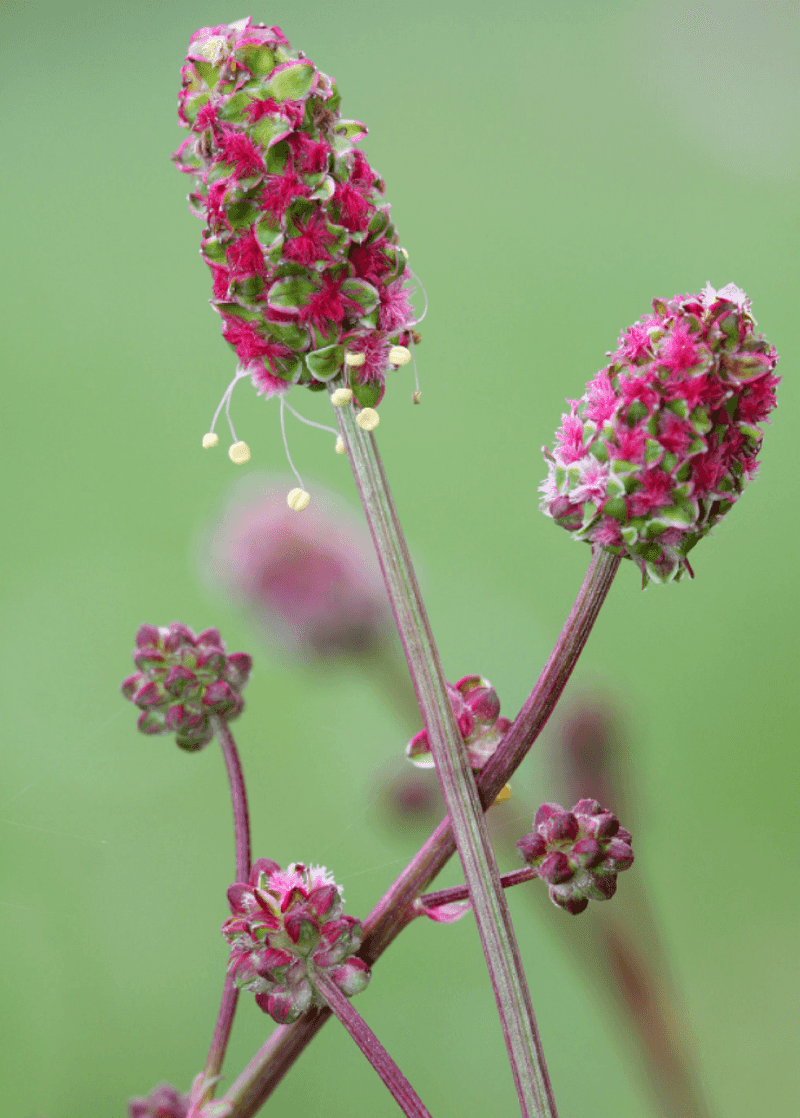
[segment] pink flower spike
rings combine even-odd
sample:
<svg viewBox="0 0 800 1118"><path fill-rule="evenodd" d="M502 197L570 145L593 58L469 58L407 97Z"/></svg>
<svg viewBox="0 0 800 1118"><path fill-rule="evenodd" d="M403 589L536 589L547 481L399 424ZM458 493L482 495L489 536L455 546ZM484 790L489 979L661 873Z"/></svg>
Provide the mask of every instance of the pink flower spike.
<svg viewBox="0 0 800 1118"><path fill-rule="evenodd" d="M386 203L382 178L355 146L368 132L361 122L341 119L336 83L301 52L293 51L280 30L247 20L200 30L193 35L181 73L178 119L190 135L172 156L179 170L194 177L189 209L207 225L200 250L214 277L212 305L222 315L224 334L259 392L269 397L301 384L318 390L322 382L352 389L360 408L379 405L387 374L394 369L385 358L392 347L409 345L404 332L416 321L407 288L412 278ZM369 358L358 374L344 364L331 366L332 354L354 336L364 339Z"/></svg>
<svg viewBox="0 0 800 1118"><path fill-rule="evenodd" d="M544 451L549 473L541 487L543 511L577 539L633 560L642 570L643 582L670 582L692 573L687 553L724 517L756 473L763 434L760 427L775 405L777 352L756 332L748 298L734 284L717 291L707 285L703 293L653 301L653 311L623 334L609 364L595 376L556 432L554 451Z"/></svg>

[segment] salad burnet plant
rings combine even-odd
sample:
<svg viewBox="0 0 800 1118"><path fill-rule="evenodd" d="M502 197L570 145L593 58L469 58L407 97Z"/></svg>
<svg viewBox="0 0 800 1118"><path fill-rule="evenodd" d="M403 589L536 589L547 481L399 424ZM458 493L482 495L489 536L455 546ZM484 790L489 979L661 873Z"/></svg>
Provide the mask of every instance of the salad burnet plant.
<svg viewBox="0 0 800 1118"><path fill-rule="evenodd" d="M351 1001L367 987L382 954L410 922L422 916L445 925L473 913L489 973L522 1115L555 1118L556 1102L504 889L540 877L565 921L615 894L618 876L634 863L632 837L611 809L583 790L571 809L544 802L516 845L525 867L501 877L486 822L487 809L508 795L507 783L544 727L567 683L623 558L639 566L644 586L693 576L688 554L732 507L757 471L764 424L775 404L777 353L756 329L748 298L736 285L653 300L652 309L624 332L605 364L562 418L542 487L541 511L590 548L588 572L552 653L516 719L501 718L498 692L480 673L446 682L375 437L383 393L399 391L400 368L415 364L419 322L410 297L417 281L393 222L382 179L357 147L366 126L341 116L338 85L274 28L248 19L195 31L181 72L178 118L188 134L172 158L190 180L189 208L203 223L200 252L211 272L212 304L238 365L201 445L209 450L220 443L215 427L223 408L231 432L230 459L241 467L251 458L248 445L236 437L231 411L234 387L242 378L277 405L283 441L298 484L285 495L288 515L302 517L313 500L289 456L284 411L299 415L301 389L328 395L335 451L349 458L424 724L406 746L410 762L435 768L447 814L392 886L363 920L347 912L342 889L328 867L298 862L282 867L264 852L252 860L246 782L230 723L243 712L251 656L228 651L216 628L196 634L180 623L141 626L123 695L139 708L142 733L171 735L187 751L203 750L216 737L225 758L232 796L236 858L222 933L231 951L206 1064L186 1095L166 1083L129 1103L130 1118L250 1118L329 1018L338 1017L407 1115L427 1115L426 1106ZM359 570L341 550L310 546L267 556L269 534L247 531L230 553L234 582L292 619L295 643L307 642L320 657L380 645L382 620L372 584L358 595ZM261 1049L221 1095L218 1091L227 1043L242 990L278 1025ZM465 884L438 893L425 891L454 852L459 854ZM370 607L349 626L341 624L356 599ZM293 561L304 576L292 582ZM335 570L335 594L325 592ZM412 401L422 399L416 378Z"/></svg>

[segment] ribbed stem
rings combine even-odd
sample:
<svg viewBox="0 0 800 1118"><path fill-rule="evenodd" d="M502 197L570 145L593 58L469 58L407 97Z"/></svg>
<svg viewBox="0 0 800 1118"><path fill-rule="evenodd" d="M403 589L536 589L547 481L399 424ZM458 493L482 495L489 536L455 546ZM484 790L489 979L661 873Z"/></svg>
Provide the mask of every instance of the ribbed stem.
<svg viewBox="0 0 800 1118"><path fill-rule="evenodd" d="M427 909L437 907L469 898L469 888L465 885L457 885L440 891L424 894L418 898L418 905ZM531 880L538 875L536 869L528 867L517 870L511 871L501 875L500 880L501 886L506 889Z"/></svg>
<svg viewBox="0 0 800 1118"><path fill-rule="evenodd" d="M251 861L249 813L244 778L236 744L227 722L221 715L212 715L211 722L223 753L230 786L234 823L236 859L236 882L248 883Z"/></svg>
<svg viewBox="0 0 800 1118"><path fill-rule="evenodd" d="M346 996L340 990L328 975L321 973L314 975L314 983L334 1013L372 1065L404 1113L411 1118L431 1118L429 1113L397 1065Z"/></svg>
<svg viewBox="0 0 800 1118"><path fill-rule="evenodd" d="M446 689L442 668L404 537L373 435L359 428L354 407L337 408L337 417L380 563L390 601L427 731L444 799L447 806L497 1004L523 1118L555 1118L556 1108L522 963L489 834L473 776Z"/></svg>
<svg viewBox="0 0 800 1118"><path fill-rule="evenodd" d="M526 703L491 760L478 777L478 791L485 810L512 775L544 727L582 651L618 569L621 560L600 548L595 552L575 602L552 653ZM439 873L456 850L449 818L444 819L387 891L364 922L364 939L358 955L371 966L413 918L413 902ZM329 1009L311 1010L291 1026L278 1026L235 1081L224 1098L232 1106L230 1118L252 1118L330 1016Z"/></svg>
<svg viewBox="0 0 800 1118"><path fill-rule="evenodd" d="M249 818L246 791L242 769L235 741L226 720L221 715L213 715L211 721L222 751L227 771L231 795L234 822L235 844L236 881L246 883L249 878L251 858ZM226 976L217 1020L204 1071L205 1078L212 1080L220 1074L237 1005L239 992L230 976ZM209 1101L214 1096L215 1083L211 1082L203 1094L202 1102Z"/></svg>

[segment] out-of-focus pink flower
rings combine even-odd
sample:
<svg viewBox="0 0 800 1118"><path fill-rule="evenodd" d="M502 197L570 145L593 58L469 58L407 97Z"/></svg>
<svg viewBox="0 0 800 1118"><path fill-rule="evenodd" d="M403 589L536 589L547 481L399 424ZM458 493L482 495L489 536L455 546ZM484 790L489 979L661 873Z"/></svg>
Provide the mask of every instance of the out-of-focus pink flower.
<svg viewBox="0 0 800 1118"><path fill-rule="evenodd" d="M246 485L236 487L215 532L211 546L211 566L214 576L255 613L284 643L300 653L322 659L368 655L387 638L387 628L391 621L388 600L370 538L341 503L319 493L314 506L299 516L287 507L284 486L263 488L263 482L251 475Z"/></svg>

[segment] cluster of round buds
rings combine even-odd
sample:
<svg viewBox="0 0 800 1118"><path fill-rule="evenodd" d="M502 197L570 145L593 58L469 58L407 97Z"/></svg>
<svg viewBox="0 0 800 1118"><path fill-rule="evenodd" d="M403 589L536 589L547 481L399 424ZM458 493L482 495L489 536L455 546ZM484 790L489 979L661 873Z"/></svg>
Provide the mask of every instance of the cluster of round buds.
<svg viewBox="0 0 800 1118"><path fill-rule="evenodd" d="M121 692L142 710L137 727L145 734L175 733L177 745L188 751L196 751L208 743L213 735L211 715L220 715L229 721L241 713L244 703L240 692L248 680L252 664L251 657L245 653L227 654L218 629L209 629L196 636L185 626L174 621L167 629L143 624L138 630L133 658L138 671L123 682Z"/></svg>
<svg viewBox="0 0 800 1118"><path fill-rule="evenodd" d="M605 811L595 799L582 799L569 811L554 803L544 803L538 808L534 820L534 831L526 835L515 844L524 861L536 870L539 877L548 882L550 899L558 906L573 914L584 911L590 899L605 900L613 896L617 886L616 875L632 865L634 857L631 847L632 836L611 812Z"/></svg>
<svg viewBox="0 0 800 1118"><path fill-rule="evenodd" d="M232 947L228 971L238 987L254 992L259 1006L281 1024L291 1023L312 1006L327 1005L314 983L315 975L326 974L348 998L365 989L371 976L370 968L353 954L361 945L362 927L356 919L343 915L343 892L325 868L293 863L285 871L274 861L260 858L252 867L249 884L237 883L228 888L228 898L232 913L221 930Z"/></svg>
<svg viewBox="0 0 800 1118"><path fill-rule="evenodd" d="M478 676L466 676L454 685L446 682L448 697L466 748L470 765L474 771L481 769L493 754L511 723L508 719L500 716L500 700L489 681ZM407 756L418 768L433 768L434 764L427 730L423 729L411 739L406 748Z"/></svg>
<svg viewBox="0 0 800 1118"><path fill-rule="evenodd" d="M412 277L383 196L385 184L353 144L367 135L363 123L341 118L336 84L300 52L293 52L280 29L246 20L199 30L192 37L182 73L179 121L191 133L173 157L179 169L195 177L189 208L206 223L201 252L213 274L213 306L221 316L223 336L236 351L242 372L249 374L256 389L267 396L286 392L294 383L318 390L349 384L359 406L374 408L382 397L386 372L406 362L415 322L406 284Z"/></svg>
<svg viewBox="0 0 800 1118"><path fill-rule="evenodd" d="M708 284L702 293L653 301L653 310L620 336L618 351L608 354L612 361L597 374L563 420L553 452L543 448L550 472L543 486L542 510L575 537L636 561L645 581L668 582L692 573L686 555L732 506L757 470L763 423L775 405L777 352L756 332L748 298L732 283L717 292Z"/></svg>
<svg viewBox="0 0 800 1118"><path fill-rule="evenodd" d="M162 1084L152 1090L148 1096L130 1099L128 1105L128 1112L129 1118L186 1118L190 1104L190 1097L180 1092L170 1084Z"/></svg>

